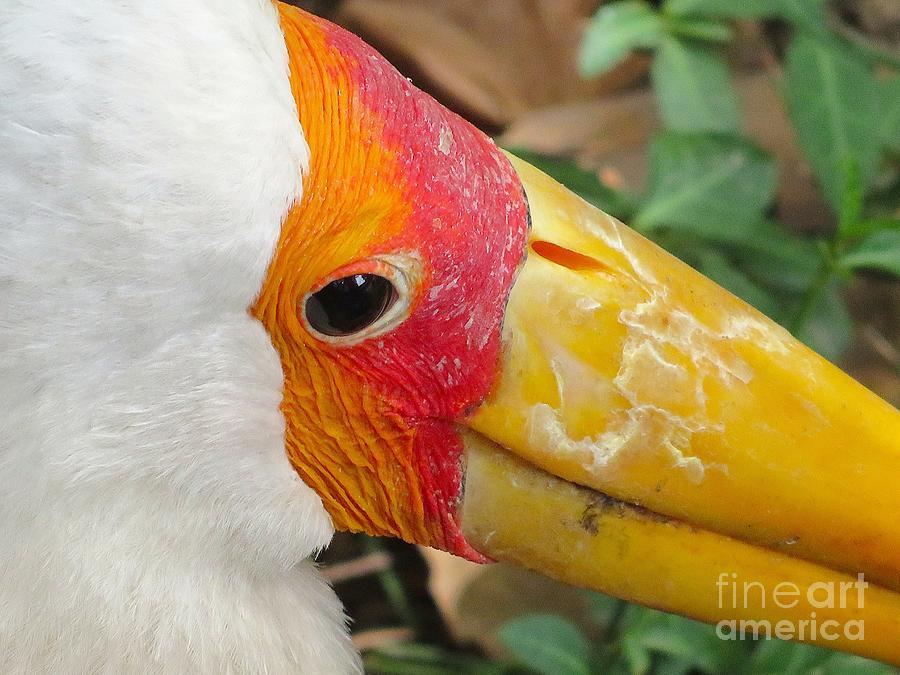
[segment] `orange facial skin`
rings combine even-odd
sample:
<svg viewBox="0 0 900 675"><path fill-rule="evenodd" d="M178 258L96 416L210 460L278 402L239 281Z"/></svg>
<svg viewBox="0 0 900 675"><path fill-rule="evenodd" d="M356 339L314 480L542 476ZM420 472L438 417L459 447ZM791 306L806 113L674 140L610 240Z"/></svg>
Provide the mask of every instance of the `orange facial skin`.
<svg viewBox="0 0 900 675"><path fill-rule="evenodd" d="M283 225L280 240L253 313L262 321L281 357L285 378L282 408L287 422L286 443L288 457L304 481L319 492L337 528L398 537L483 561L462 537L455 514L462 476L462 445L453 423L475 408L490 391L499 359L501 326L506 300L525 247L528 215L521 184L505 158L487 137L418 90L362 41L332 24L285 5L278 5L290 60L291 82L301 123L311 152L311 168L303 181L303 200L292 208ZM418 264L408 317L394 329L356 344L338 344L315 337L306 327L301 314L306 295L338 277L380 269L373 256L400 255Z"/></svg>

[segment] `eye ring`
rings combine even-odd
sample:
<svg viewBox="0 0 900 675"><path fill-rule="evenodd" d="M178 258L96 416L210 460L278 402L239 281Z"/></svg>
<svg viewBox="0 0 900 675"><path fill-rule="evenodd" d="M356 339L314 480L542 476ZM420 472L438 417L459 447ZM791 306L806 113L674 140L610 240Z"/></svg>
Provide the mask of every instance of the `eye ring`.
<svg viewBox="0 0 900 675"><path fill-rule="evenodd" d="M404 253L380 255L341 268L315 286L303 297L300 314L304 327L317 340L339 346L350 346L394 329L408 317L412 297L421 277L421 266L416 256Z"/></svg>
<svg viewBox="0 0 900 675"><path fill-rule="evenodd" d="M369 273L359 273L333 280L316 292L309 295L305 305L306 318L311 327L321 334L331 337L345 337L358 333L374 323L390 310L397 298L397 293L391 281L385 277Z"/></svg>

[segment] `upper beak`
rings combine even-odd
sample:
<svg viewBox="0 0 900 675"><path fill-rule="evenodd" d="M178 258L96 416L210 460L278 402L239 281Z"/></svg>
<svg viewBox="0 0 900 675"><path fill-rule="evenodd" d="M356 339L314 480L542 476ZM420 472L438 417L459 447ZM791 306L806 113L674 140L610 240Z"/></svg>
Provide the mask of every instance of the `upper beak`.
<svg viewBox="0 0 900 675"><path fill-rule="evenodd" d="M511 158L527 192L533 222L527 259L513 287L504 325L505 346L499 380L491 396L468 421L466 485L461 512L467 542L485 555L529 566L558 579L710 622L756 621L764 634L810 641L900 665L900 462L900 413L737 298L523 162Z"/></svg>

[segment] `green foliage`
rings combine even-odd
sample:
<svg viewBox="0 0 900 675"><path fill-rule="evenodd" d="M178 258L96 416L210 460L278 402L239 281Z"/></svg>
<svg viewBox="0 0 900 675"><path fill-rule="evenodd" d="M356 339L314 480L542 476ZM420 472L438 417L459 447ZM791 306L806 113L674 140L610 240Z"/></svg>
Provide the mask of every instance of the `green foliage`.
<svg viewBox="0 0 900 675"><path fill-rule="evenodd" d="M726 642L717 638L714 627L680 617L642 608L631 611L635 617L624 626L623 640L631 645L628 650L632 653L642 652L641 663L650 664L655 660L676 664L678 668L685 668L711 674L735 672L747 658L750 651L749 643L738 641ZM642 672L649 672L649 666Z"/></svg>
<svg viewBox="0 0 900 675"><path fill-rule="evenodd" d="M724 43L729 42L734 35L728 24L689 16L683 17L668 15L665 22L666 29L670 35L699 40Z"/></svg>
<svg viewBox="0 0 900 675"><path fill-rule="evenodd" d="M677 16L701 16L728 19L768 18L775 17L794 23L807 29L820 30L824 25L823 5L825 0L667 0L665 7L666 11Z"/></svg>
<svg viewBox="0 0 900 675"><path fill-rule="evenodd" d="M863 186L869 185L877 170L882 140L877 130L879 96L871 67L851 52L835 43L800 34L793 40L786 57L785 95L789 112L803 150L813 167L826 196L835 209L839 210L847 180L846 167L851 162L857 166Z"/></svg>
<svg viewBox="0 0 900 675"><path fill-rule="evenodd" d="M734 294L742 298L757 309L770 316L778 316L781 312L777 300L768 292L717 249L700 245L693 253L692 257L696 259L695 267L703 274Z"/></svg>
<svg viewBox="0 0 900 675"><path fill-rule="evenodd" d="M896 669L890 666L878 663L852 655L836 653L813 647L775 640L759 642L743 672L747 675L896 675Z"/></svg>
<svg viewBox="0 0 900 675"><path fill-rule="evenodd" d="M454 652L424 644L407 643L397 645L377 651L366 653L364 660L365 672L369 675L532 675L532 671L516 664L493 661L476 655Z"/></svg>
<svg viewBox="0 0 900 675"><path fill-rule="evenodd" d="M879 136L887 150L900 155L900 76L895 75L877 83L879 102L878 106L879 114Z"/></svg>
<svg viewBox="0 0 900 675"><path fill-rule="evenodd" d="M537 673L544 675L590 675L589 657L590 651L590 643L585 635L571 622L559 616L537 614L517 618L504 625L498 633L498 637L511 653Z"/></svg>
<svg viewBox="0 0 900 675"><path fill-rule="evenodd" d="M607 6L597 14L588 29L582 47L580 66L581 72L588 77L613 68L632 51L641 48L650 48L656 46L663 35L662 21L646 2L638 0L627 0Z"/></svg>
<svg viewBox="0 0 900 675"><path fill-rule="evenodd" d="M853 321L840 294L841 286L838 281L829 281L817 294L813 302L803 317L803 321L797 323L794 328L797 337L806 343L815 346L818 352L827 358L834 360L840 357L849 345L853 335Z"/></svg>
<svg viewBox="0 0 900 675"><path fill-rule="evenodd" d="M721 54L701 43L683 40L672 36L665 36L660 44L652 66L652 77L661 116L667 128L675 130L694 131L713 131L737 133L741 128L736 95L731 85L727 66Z"/></svg>
<svg viewBox="0 0 900 675"><path fill-rule="evenodd" d="M650 149L649 188L647 196L633 220L633 226L642 231L663 226L685 228L704 235L715 236L711 230L740 228L744 224L762 220L765 211L772 201L776 183L776 169L770 158L749 142L737 137L701 134L687 134L665 131L656 137Z"/></svg>
<svg viewBox="0 0 900 675"><path fill-rule="evenodd" d="M900 229L885 229L876 232L862 240L841 257L840 264L845 268L851 270L859 268L877 269L900 277ZM893 222L900 224L900 220Z"/></svg>
<svg viewBox="0 0 900 675"><path fill-rule="evenodd" d="M595 75L609 69L632 49L653 51L652 82L665 130L653 141L649 158L649 183L646 194L629 202L628 213L616 212L616 198L607 191L602 198L611 211L784 325L824 355L837 359L847 346L852 326L840 293L854 272L900 275L900 250L897 246L898 167L883 171L886 159L900 155L900 75L875 69L873 61L897 65L889 55L880 55L873 46L849 43L830 31L825 16L826 0L665 0L659 10L637 1L604 3L592 20L581 55L582 72ZM795 236L770 218L777 176L773 160L740 135L740 113L721 43L730 36L727 21L746 18L780 20L794 28L786 53L781 91L799 143L839 224L833 236L811 241ZM556 158L558 176L567 172Z"/></svg>
<svg viewBox="0 0 900 675"><path fill-rule="evenodd" d="M590 594L592 624L577 627L567 620L549 615L531 615L517 618L501 627L499 635L510 654L520 665L539 675L577 673L588 675L726 675L895 675L897 669L873 661L816 647L773 640L721 640L715 627L673 615L633 605L599 594ZM600 637L591 641L591 635Z"/></svg>

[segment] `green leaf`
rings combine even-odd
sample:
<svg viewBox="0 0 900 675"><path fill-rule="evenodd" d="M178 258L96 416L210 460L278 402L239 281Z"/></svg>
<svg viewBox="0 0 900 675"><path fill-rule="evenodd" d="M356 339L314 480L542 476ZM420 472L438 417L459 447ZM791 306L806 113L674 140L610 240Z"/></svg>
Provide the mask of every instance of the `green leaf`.
<svg viewBox="0 0 900 675"><path fill-rule="evenodd" d="M768 269L767 274L777 276L780 270L786 269L801 279L800 287L805 287L818 270L821 256L814 244L808 240L799 238L785 230L783 226L769 220L760 220L747 223L742 223L737 227L724 228L702 223L692 226L690 230L707 241L715 243L738 255L744 263L752 259L758 260ZM682 226L679 231L689 229Z"/></svg>
<svg viewBox="0 0 900 675"><path fill-rule="evenodd" d="M712 249L708 249L699 254L700 262L697 268L700 272L753 306L761 312L774 319L780 318L780 307L778 302L772 294L753 281L733 264L727 257Z"/></svg>
<svg viewBox="0 0 900 675"><path fill-rule="evenodd" d="M876 232L863 240L840 258L840 265L846 269L868 268L887 272L900 277L900 230L894 229L884 229Z"/></svg>
<svg viewBox="0 0 900 675"><path fill-rule="evenodd" d="M766 154L745 140L731 136L662 132L653 142L650 153L649 195L633 221L638 229L648 229L666 225L690 228L704 227L725 230L761 220L764 211L772 201L776 180L775 165Z"/></svg>
<svg viewBox="0 0 900 675"><path fill-rule="evenodd" d="M614 622L616 618L621 612L625 601L600 593L590 593L588 596L588 605L590 616L593 622L602 628L609 628Z"/></svg>
<svg viewBox="0 0 900 675"><path fill-rule="evenodd" d="M735 672L746 659L749 652L749 645L741 641L722 641L717 636L714 627L674 615L663 614L645 632L642 638L643 645L652 651L690 663L694 668L713 675L720 673Z"/></svg>
<svg viewBox="0 0 900 675"><path fill-rule="evenodd" d="M805 288L818 271L821 257L817 248L811 241L795 236L774 221L762 220L737 224L736 226L722 227L722 222L698 220L690 224L682 224L675 228L666 231L667 237L655 232L649 233L656 239L660 239L663 246L667 248L677 247L678 239L682 239L684 244L690 247L698 246L694 238L698 238L704 243L711 243L735 256L741 263L741 267L757 262L764 272L762 278L768 286L772 277L773 285L794 290ZM691 264L699 265L701 260L688 249L687 255L677 254ZM781 272L785 272L791 279L790 283L779 284Z"/></svg>
<svg viewBox="0 0 900 675"><path fill-rule="evenodd" d="M852 158L847 158L844 163L843 170L843 175L845 183L842 191L838 225L839 236L846 236L847 232L862 219L862 215L864 203L864 191L861 181L857 164Z"/></svg>
<svg viewBox="0 0 900 675"><path fill-rule="evenodd" d="M638 608L632 612L621 640L623 650L630 663L633 673L648 672L651 662L664 663L666 672L684 672L684 664L711 675L729 672L737 672L749 655L750 647L748 643L738 641L726 642L718 639L714 627L677 616L644 608Z"/></svg>
<svg viewBox="0 0 900 675"><path fill-rule="evenodd" d="M891 666L853 655L835 653L823 648L777 640L768 640L759 642L744 675L896 675L897 670Z"/></svg>
<svg viewBox="0 0 900 675"><path fill-rule="evenodd" d="M654 670L654 675L687 675L693 671L693 665L688 661L681 660L674 658L665 658L657 660Z"/></svg>
<svg viewBox="0 0 900 675"><path fill-rule="evenodd" d="M882 140L884 148L892 152L900 154L900 76L894 76L878 83L878 90L880 98L879 110L881 115L879 129L879 135Z"/></svg>
<svg viewBox="0 0 900 675"><path fill-rule="evenodd" d="M823 7L826 0L666 0L664 7L665 12L679 16L699 16L731 19L777 17L812 30L824 30L825 23Z"/></svg>
<svg viewBox="0 0 900 675"><path fill-rule="evenodd" d="M731 83L727 66L721 55L699 43L680 40L672 37L665 37L652 64L652 81L665 127L676 130L738 132L740 124L736 95Z"/></svg>
<svg viewBox="0 0 900 675"><path fill-rule="evenodd" d="M626 636L622 641L622 650L628 665L631 675L644 675L650 672L652 661L651 655L649 653L638 640Z"/></svg>
<svg viewBox="0 0 900 675"><path fill-rule="evenodd" d="M798 338L827 359L834 361L840 358L848 347L853 334L853 323L840 292L839 283L832 283L823 293L798 332Z"/></svg>
<svg viewBox="0 0 900 675"><path fill-rule="evenodd" d="M661 18L647 3L635 0L625 1L602 5L592 19L585 34L580 50L579 67L582 75L588 77L600 74L611 69L635 49L656 47L663 34L663 26Z"/></svg>
<svg viewBox="0 0 900 675"><path fill-rule="evenodd" d="M898 670L892 666L849 654L840 654L828 652L829 655L814 675L897 675Z"/></svg>
<svg viewBox="0 0 900 675"><path fill-rule="evenodd" d="M853 224L844 229L842 234L847 237L858 237L867 236L873 233L883 230L900 230L900 219L894 218L871 218Z"/></svg>
<svg viewBox="0 0 900 675"><path fill-rule="evenodd" d="M818 665L826 660L830 653L824 649L817 647L778 640L766 640L759 642L752 655L746 675L804 675L813 671Z"/></svg>
<svg viewBox="0 0 900 675"><path fill-rule="evenodd" d="M721 22L692 17L667 16L664 21L668 33L685 38L724 43L729 42L733 36L733 32L730 26Z"/></svg>
<svg viewBox="0 0 900 675"><path fill-rule="evenodd" d="M618 644L609 644L600 646L595 649L591 664L591 674L596 675L631 675L631 670L626 658Z"/></svg>
<svg viewBox="0 0 900 675"><path fill-rule="evenodd" d="M833 41L821 40L800 34L794 39L787 52L785 94L789 113L802 148L814 169L824 193L836 212L840 213L844 189L848 182L845 173L849 161L858 167L861 184L866 188L876 173L881 142L875 125L878 113L878 96L873 75L869 65Z"/></svg>
<svg viewBox="0 0 900 675"><path fill-rule="evenodd" d="M620 632L618 643L631 675L643 675L650 672L652 665L652 657L648 650L641 644L641 638L647 626L652 625L658 612L648 608L637 605L629 604L626 608L619 622Z"/></svg>
<svg viewBox="0 0 900 675"><path fill-rule="evenodd" d="M602 210L622 220L630 220L635 208L632 199L624 193L609 187L601 182L595 172L582 169L570 159L551 157L519 148L507 148L511 153L531 164L561 183L587 201Z"/></svg>
<svg viewBox="0 0 900 675"><path fill-rule="evenodd" d="M551 615L531 615L515 619L502 626L498 633L499 640L511 653L532 669L544 675L589 675L589 664L590 646L586 638L575 625L559 616Z"/></svg>
<svg viewBox="0 0 900 675"><path fill-rule="evenodd" d="M794 236L773 223L764 222L758 224L748 225L736 230L744 238L736 240L734 244L729 246L743 272L758 283L770 287L779 289L790 295L804 292L813 283L821 264L821 254L817 246L811 241Z"/></svg>

